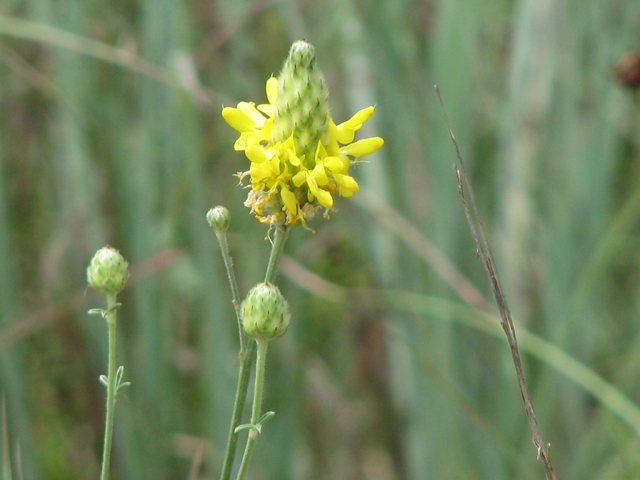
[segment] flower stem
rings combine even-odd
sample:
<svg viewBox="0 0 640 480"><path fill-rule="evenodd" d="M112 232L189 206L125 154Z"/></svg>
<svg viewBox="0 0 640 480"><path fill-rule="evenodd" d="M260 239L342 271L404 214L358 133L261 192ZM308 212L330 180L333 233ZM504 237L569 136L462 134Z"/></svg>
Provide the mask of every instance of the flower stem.
<svg viewBox="0 0 640 480"><path fill-rule="evenodd" d="M246 400L252 365L255 357L256 348L254 342L248 342L246 350L240 354L241 362L240 367L236 394L228 438L226 451L220 480L229 480L234 461L238 438L235 432L235 428L240 425L242 414Z"/></svg>
<svg viewBox="0 0 640 480"><path fill-rule="evenodd" d="M105 316L108 327L108 364L107 387L106 418L104 443L102 461L101 480L108 480L109 476L110 456L111 451L114 416L115 405L116 387L115 383L116 379L115 354L116 356L116 325L117 309L115 308L116 302L116 294L112 293L107 293L107 312Z"/></svg>
<svg viewBox="0 0 640 480"><path fill-rule="evenodd" d="M238 324L240 345L240 355L243 355L248 338L244 333L240 311L240 300L237 283L233 267L233 262L230 254L225 231L220 232L216 231L216 235L221 248L221 250L231 290L233 302Z"/></svg>
<svg viewBox="0 0 640 480"><path fill-rule="evenodd" d="M227 241L226 232L215 232L220 245L230 287L239 329L240 349L239 355L240 363L236 393L230 426L228 434L227 444L220 480L229 480L231 476L238 440L235 429L240 423L246 400L252 365L255 357L255 343L248 342L248 338L244 331L240 311L240 298L232 260Z"/></svg>
<svg viewBox="0 0 640 480"><path fill-rule="evenodd" d="M236 480L243 480L246 473L256 439L259 433L259 428L258 423L260 419L262 396L264 381L264 377L267 349L269 340L262 338L256 339L257 347L256 372L255 377L254 397L253 402L251 420L251 424L255 427L250 429L244 454Z"/></svg>
<svg viewBox="0 0 640 480"><path fill-rule="evenodd" d="M246 400L251 370L256 350L254 342L247 342L248 338L244 332L240 312L240 303L237 285L233 269L232 262L224 233L217 236L220 244L232 293L240 330L241 346L240 357L241 361L234 405L220 480L230 480L238 441L238 436L235 432L236 427L241 424L241 418ZM288 235L288 226L277 226L264 282L273 282L277 268L278 261ZM252 428L250 435L254 432Z"/></svg>
<svg viewBox="0 0 640 480"><path fill-rule="evenodd" d="M271 283L274 281L278 263L279 257L282 251L289 232L289 227L285 225L281 225L276 228L275 237L273 241L272 248L264 281L267 283Z"/></svg>

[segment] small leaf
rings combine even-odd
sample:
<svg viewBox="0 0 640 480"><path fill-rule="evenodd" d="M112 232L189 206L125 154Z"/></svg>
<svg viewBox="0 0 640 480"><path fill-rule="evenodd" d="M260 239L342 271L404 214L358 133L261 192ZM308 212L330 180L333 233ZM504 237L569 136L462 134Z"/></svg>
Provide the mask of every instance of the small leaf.
<svg viewBox="0 0 640 480"><path fill-rule="evenodd" d="M131 382L125 382L117 386L116 390L116 394L121 391L131 386Z"/></svg>
<svg viewBox="0 0 640 480"><path fill-rule="evenodd" d="M98 308L94 308L96 309L90 309L88 312L88 314L93 315L100 315L104 317L106 314L107 313L106 310Z"/></svg>
<svg viewBox="0 0 640 480"><path fill-rule="evenodd" d="M249 430L255 427L251 424L243 424L241 425L240 425L234 429L234 433L239 433L246 430Z"/></svg>
<svg viewBox="0 0 640 480"><path fill-rule="evenodd" d="M246 430L250 430L252 429L256 431L258 432L256 433L261 433L261 427L263 427L259 424L254 425L252 424L243 424L235 428L234 433L238 433Z"/></svg>
<svg viewBox="0 0 640 480"><path fill-rule="evenodd" d="M116 310L120 308L122 304L120 303L116 303L109 309L105 311L105 315L109 314L116 311Z"/></svg>
<svg viewBox="0 0 640 480"><path fill-rule="evenodd" d="M122 366L120 366L117 370L115 378L115 382L116 386L119 386L122 380L123 375L124 371L124 367Z"/></svg>
<svg viewBox="0 0 640 480"><path fill-rule="evenodd" d="M108 387L108 380L107 376L103 375L100 375L99 379L100 383L102 383L107 389Z"/></svg>
<svg viewBox="0 0 640 480"><path fill-rule="evenodd" d="M271 411L267 411L269 412L264 413L259 420L258 423L260 425L264 424L264 422L275 415L275 412Z"/></svg>

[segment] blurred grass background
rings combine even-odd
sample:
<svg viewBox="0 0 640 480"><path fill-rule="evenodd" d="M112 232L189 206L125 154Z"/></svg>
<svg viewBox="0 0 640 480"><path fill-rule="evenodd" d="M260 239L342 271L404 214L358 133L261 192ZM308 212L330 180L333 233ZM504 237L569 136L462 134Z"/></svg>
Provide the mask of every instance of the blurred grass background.
<svg viewBox="0 0 640 480"><path fill-rule="evenodd" d="M341 199L330 221L314 220L315 234L296 228L287 244L279 282L294 309L291 331L270 348L264 409L277 411L256 447L251 479L540 479L544 474L532 443L508 348L502 336L482 267L474 254L451 167L455 157L431 86L439 85L472 179L510 305L516 319L534 406L559 479L640 478L640 248L640 187L638 117L634 94L612 80L611 68L626 51L639 47L640 3L620 0L555 1L551 0L372 0L350 1L240 0L184 1L6 0L0 4L0 388L6 397L7 433L15 479L97 479L103 428L104 391L97 378L106 371L106 325L85 313L105 300L85 287L85 269L94 252L107 243L120 249L135 272L120 299L118 360L133 385L117 402L112 479L187 479L200 451L203 459L191 478L218 478L237 375L237 336L226 277L204 213L215 204L225 204L233 213L230 241L242 293L263 277L269 250L265 229L242 206L245 194L232 174L246 169L247 160L232 148L237 134L221 120L220 107L242 100L265 101L264 81L278 72L291 42L302 37L313 43L330 87L333 118L340 123L358 109L377 104L376 113L359 136L382 135L385 147L354 171L363 189L350 200Z"/></svg>

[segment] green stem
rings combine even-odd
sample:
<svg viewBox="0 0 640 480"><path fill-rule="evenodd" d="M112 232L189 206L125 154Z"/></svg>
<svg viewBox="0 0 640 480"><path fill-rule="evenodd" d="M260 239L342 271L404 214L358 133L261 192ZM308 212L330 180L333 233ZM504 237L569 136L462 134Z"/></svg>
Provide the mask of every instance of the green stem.
<svg viewBox="0 0 640 480"><path fill-rule="evenodd" d="M275 237L273 241L272 248L267 269L265 276L265 283L273 283L277 269L278 261L289 232L289 227L285 225L281 225L276 228Z"/></svg>
<svg viewBox="0 0 640 480"><path fill-rule="evenodd" d="M242 414L246 400L252 365L255 357L256 348L254 342L249 342L245 352L240 354L241 361L239 374L236 394L228 438L226 451L220 480L229 480L235 457L237 446L238 436L235 432L235 428L241 423Z"/></svg>
<svg viewBox="0 0 640 480"><path fill-rule="evenodd" d="M114 417L116 389L115 381L116 377L115 355L116 353L116 325L117 309L114 308L116 304L116 295L113 293L107 293L107 310L106 319L108 326L108 341L109 345L108 360L107 391L106 413L105 434L102 461L101 480L108 480L109 476L110 457L111 451Z"/></svg>
<svg viewBox="0 0 640 480"><path fill-rule="evenodd" d="M239 356L240 364L236 393L223 464L220 480L229 480L231 476L237 445L238 438L234 429L240 424L246 400L252 365L255 357L255 346L254 342L248 342L248 338L243 329L240 308L240 298L232 260L227 241L226 232L216 233L217 238L220 245L230 287L239 330L240 348Z"/></svg>
<svg viewBox="0 0 640 480"><path fill-rule="evenodd" d="M264 383L264 377L267 349L269 340L262 338L256 339L257 347L257 355L255 380L254 395L251 419L251 423L255 427L250 429L244 454L236 480L243 480L246 473L256 439L259 433L256 427L260 419L262 395Z"/></svg>
<svg viewBox="0 0 640 480"><path fill-rule="evenodd" d="M220 480L230 480L237 447L238 436L235 432L236 427L241 424L241 418L246 400L251 369L254 360L255 346L254 342L247 342L248 338L242 327L240 311L240 303L237 285L234 274L225 235L219 235L218 238L227 270L228 277L230 282L240 329L241 346L246 345L246 351L241 348L240 355L241 361L234 405L225 454ZM288 226L277 226L264 282L273 282L277 268L278 261L288 235ZM253 428L250 432L254 432Z"/></svg>
<svg viewBox="0 0 640 480"><path fill-rule="evenodd" d="M220 245L223 258L232 294L233 302L238 324L240 344L240 355L243 355L246 345L247 337L244 333L240 310L240 300L237 283L233 267L233 262L231 257L227 241L226 232L216 233L217 238Z"/></svg>

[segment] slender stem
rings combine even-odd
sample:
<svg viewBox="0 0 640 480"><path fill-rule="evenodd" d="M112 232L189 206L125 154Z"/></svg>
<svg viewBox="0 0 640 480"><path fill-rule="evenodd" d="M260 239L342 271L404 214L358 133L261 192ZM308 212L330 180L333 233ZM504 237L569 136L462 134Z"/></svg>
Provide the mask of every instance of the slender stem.
<svg viewBox="0 0 640 480"><path fill-rule="evenodd" d="M231 476L231 472L233 465L237 446L238 436L235 432L235 428L241 423L242 414L246 400L252 365L254 360L256 351L254 342L248 342L245 352L240 354L241 360L237 388L231 422L229 431L226 451L220 480L229 480Z"/></svg>
<svg viewBox="0 0 640 480"><path fill-rule="evenodd" d="M108 326L108 364L107 387L106 417L104 442L102 462L101 480L108 480L114 418L116 386L115 384L116 376L115 356L116 352L116 323L117 311L114 307L116 303L116 295L113 293L107 293L107 310L106 319Z"/></svg>
<svg viewBox="0 0 640 480"><path fill-rule="evenodd" d="M257 426L260 418L261 410L262 395L264 383L264 377L267 349L269 340L261 338L256 340L257 346L257 355L255 380L254 395L251 419L251 424ZM257 428L251 428L248 435L246 447L236 480L243 480L246 473L253 449L259 432Z"/></svg>
<svg viewBox="0 0 640 480"><path fill-rule="evenodd" d="M254 342L247 342L248 338L245 333L241 323L240 304L237 285L233 271L231 259L226 241L226 236L220 235L218 236L234 300L234 304L240 328L241 345L245 345L246 349L241 348L240 355L241 362L234 405L220 480L229 480L234 462L238 439L235 429L241 422L241 418L246 400L250 375L256 349ZM264 282L273 282L279 258L288 235L288 226L277 226ZM250 437L256 434L255 429L250 429ZM246 465L244 459L247 455L246 450L242 460L246 470Z"/></svg>
<svg viewBox="0 0 640 480"><path fill-rule="evenodd" d="M232 294L233 303L237 319L239 331L240 351L241 357L243 354L245 349L247 338L243 331L240 309L240 300L237 283L233 267L233 262L230 253L227 241L226 232L215 232L220 246Z"/></svg>
<svg viewBox="0 0 640 480"><path fill-rule="evenodd" d="M277 226L273 243L265 278L265 283L272 283L275 279L275 274L277 270L278 261L289 232L289 227L285 225Z"/></svg>
<svg viewBox="0 0 640 480"><path fill-rule="evenodd" d="M220 480L230 480L237 447L238 438L234 430L240 423L246 400L252 365L255 357L255 346L254 342L248 342L248 338L243 329L240 308L240 298L232 260L227 241L226 232L216 233L217 238L220 245L230 287L239 330L240 348L239 356L240 363L235 400L228 435L227 444Z"/></svg>
<svg viewBox="0 0 640 480"><path fill-rule="evenodd" d="M252 410L251 423L255 426L258 422L261 415L261 409L262 395L264 383L264 376L266 361L267 349L269 340L261 338L256 340L257 348L256 371L255 380L254 397Z"/></svg>

